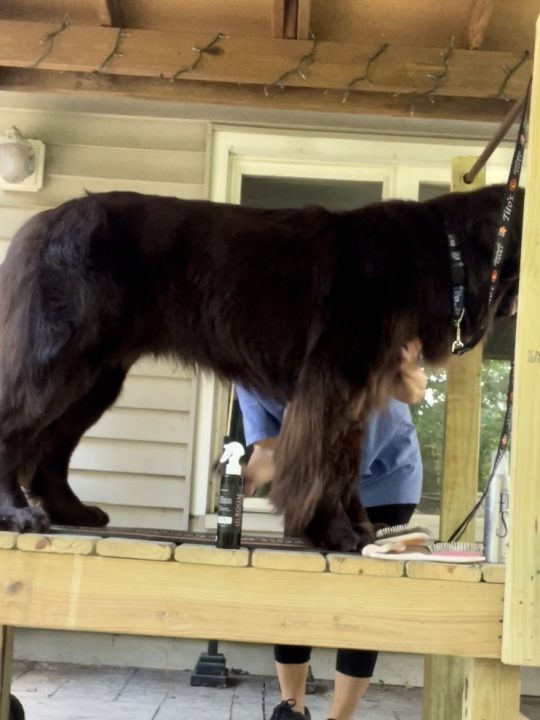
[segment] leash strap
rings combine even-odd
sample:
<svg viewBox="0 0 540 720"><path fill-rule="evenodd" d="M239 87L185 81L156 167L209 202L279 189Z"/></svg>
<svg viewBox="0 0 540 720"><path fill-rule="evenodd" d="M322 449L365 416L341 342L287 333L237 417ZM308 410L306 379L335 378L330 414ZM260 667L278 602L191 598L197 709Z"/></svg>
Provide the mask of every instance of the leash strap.
<svg viewBox="0 0 540 720"><path fill-rule="evenodd" d="M513 404L514 364L512 360L509 376L506 403L506 408L503 425L495 458L488 481L480 497L468 514L450 536L448 540L450 542L458 540L462 535L486 498L488 491L497 468L502 458L507 451L511 433Z"/></svg>
<svg viewBox="0 0 540 720"><path fill-rule="evenodd" d="M531 82L530 80L527 89L511 166L500 213L500 219L494 246L492 258L492 267L488 291L488 310L493 304L500 278L500 270L506 253L508 236L512 222L523 161L526 141L527 119ZM451 349L453 354L461 355L475 347L484 335L486 328L482 326L479 331L464 344L461 340L461 324L465 311L464 297L465 293L465 278L462 285L454 281L455 265L459 261L463 264L458 242L454 233L448 232L452 278L452 286L453 320L456 331L456 336ZM458 261L453 260L454 255L458 256Z"/></svg>
<svg viewBox="0 0 540 720"><path fill-rule="evenodd" d="M466 278L465 265L461 253L456 234L447 229L447 236L449 248L452 286L452 298L453 320L456 333L456 337L452 345L452 353L457 353L464 345L461 340L461 324L465 311L465 292Z"/></svg>
<svg viewBox="0 0 540 720"><path fill-rule="evenodd" d="M488 299L488 309L493 303L499 280L499 272L506 249L506 239L512 219L515 202L523 160L526 140L527 114L531 85L529 81L508 181L503 200L501 215L501 221L497 233L492 262ZM485 499L499 463L507 450L511 434L513 403L514 371L515 364L512 359L509 376L504 420L496 454L490 475L481 496L468 514L450 536L449 541L458 540L463 534ZM460 355L475 346L485 332L483 327L479 334L471 339L468 343L458 350L454 351L454 344L452 348L452 352ZM456 342L459 338L459 326L456 330Z"/></svg>

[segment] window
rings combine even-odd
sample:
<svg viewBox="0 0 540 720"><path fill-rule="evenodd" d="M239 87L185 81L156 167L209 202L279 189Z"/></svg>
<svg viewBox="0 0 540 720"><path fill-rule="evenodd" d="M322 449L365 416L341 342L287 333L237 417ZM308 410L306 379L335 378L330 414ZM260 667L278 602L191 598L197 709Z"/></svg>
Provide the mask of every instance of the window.
<svg viewBox="0 0 540 720"><path fill-rule="evenodd" d="M319 205L328 209L339 211L352 209L382 200L383 182L361 181L321 180L306 178L287 178L252 176L246 175L242 177L241 204L251 207L270 208L283 208L302 207L310 205Z"/></svg>

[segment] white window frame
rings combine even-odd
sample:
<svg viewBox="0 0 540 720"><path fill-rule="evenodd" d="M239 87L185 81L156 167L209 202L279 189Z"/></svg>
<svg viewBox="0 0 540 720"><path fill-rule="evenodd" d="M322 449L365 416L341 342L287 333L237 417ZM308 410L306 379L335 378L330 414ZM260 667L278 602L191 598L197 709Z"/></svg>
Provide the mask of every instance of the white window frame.
<svg viewBox="0 0 540 720"><path fill-rule="evenodd" d="M310 131L214 126L213 136L210 181L210 200L238 204L241 198L242 178L247 175L254 176L381 182L383 198L417 199L421 182L451 184L451 160L458 156L479 156L485 145L477 140L447 140L430 137L407 137ZM502 143L492 155L486 168L486 184L506 182L513 151L513 143ZM271 513L271 507L265 500L248 498L244 506L246 513ZM279 523L269 518L266 523L259 518L251 523L244 523L247 530L279 530ZM215 527L215 514L206 517L206 527ZM203 491L194 492L201 508ZM431 517L432 524L438 524L438 517Z"/></svg>

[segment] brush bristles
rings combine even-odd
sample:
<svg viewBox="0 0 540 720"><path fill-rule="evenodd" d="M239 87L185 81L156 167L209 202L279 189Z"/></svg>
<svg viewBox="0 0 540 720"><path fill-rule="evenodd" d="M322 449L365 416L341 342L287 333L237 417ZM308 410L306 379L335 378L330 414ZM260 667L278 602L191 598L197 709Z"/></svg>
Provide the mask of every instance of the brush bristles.
<svg viewBox="0 0 540 720"><path fill-rule="evenodd" d="M375 539L382 539L398 535L413 533L424 533L429 535L429 531L422 527L405 524L400 524L379 529L375 534Z"/></svg>
<svg viewBox="0 0 540 720"><path fill-rule="evenodd" d="M429 543L428 546L433 552L448 551L455 551L479 553L483 553L483 547L482 543L452 542L447 542L439 541L437 542Z"/></svg>

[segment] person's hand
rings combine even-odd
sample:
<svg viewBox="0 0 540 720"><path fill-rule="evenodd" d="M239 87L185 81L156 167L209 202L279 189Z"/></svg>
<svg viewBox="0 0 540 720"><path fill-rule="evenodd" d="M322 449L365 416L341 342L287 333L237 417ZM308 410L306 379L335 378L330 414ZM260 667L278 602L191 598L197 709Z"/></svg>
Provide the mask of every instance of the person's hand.
<svg viewBox="0 0 540 720"><path fill-rule="evenodd" d="M275 466L274 463L274 449L277 438L268 438L254 443L253 451L248 463L244 466L242 472L245 481L244 488L244 492L246 496L251 496L260 487L271 481L274 475Z"/></svg>
<svg viewBox="0 0 540 720"><path fill-rule="evenodd" d="M425 394L427 383L427 376L419 365L419 361L422 348L421 344L419 340L413 340L402 347L400 370L394 386L394 390L393 394L396 399L407 404L413 404L421 402Z"/></svg>

